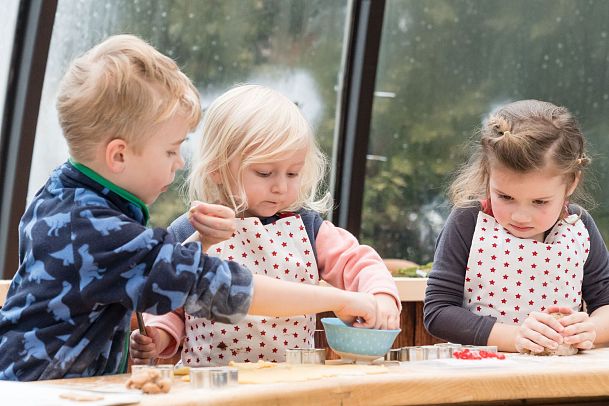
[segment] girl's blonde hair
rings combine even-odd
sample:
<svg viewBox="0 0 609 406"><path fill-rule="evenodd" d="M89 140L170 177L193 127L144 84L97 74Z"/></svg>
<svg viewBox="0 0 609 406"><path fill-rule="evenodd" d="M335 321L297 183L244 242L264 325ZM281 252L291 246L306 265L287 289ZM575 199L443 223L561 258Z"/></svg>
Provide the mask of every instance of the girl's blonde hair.
<svg viewBox="0 0 609 406"><path fill-rule="evenodd" d="M579 175L581 186L584 169L591 163L586 151L585 139L575 119L565 107L559 107L551 103L535 100L522 100L505 105L490 115L479 131L480 139L475 144L469 160L459 171L449 190L449 195L453 204L458 207L470 206L487 197L491 164L498 164L508 169L523 173L551 166L565 176L569 186ZM588 200L587 194L578 186L572 198Z"/></svg>
<svg viewBox="0 0 609 406"><path fill-rule="evenodd" d="M299 109L293 102L279 92L260 85L239 85L229 90L214 101L204 115L202 137L193 152L192 167L188 177L189 195L190 200L200 200L231 205L238 214L247 209L247 199L242 181L242 177L246 168L252 164L265 163L281 160L289 153L306 148L304 165L299 173L301 180L301 187L296 202L284 210L295 211L302 208L314 210L323 213L328 211L331 203L329 194L319 197L325 174L327 161L317 144L311 128ZM229 169L229 163L240 159L239 172L233 175ZM211 174L216 174L219 182L214 181ZM236 190L232 190L232 184Z"/></svg>
<svg viewBox="0 0 609 406"><path fill-rule="evenodd" d="M173 60L159 52L140 38L130 35L117 35L108 38L72 62L60 85L57 101L59 120L72 157L81 162L92 161L97 146L117 138L125 140L136 151L141 150L154 126L178 114L182 115L187 121L191 130L195 129L202 116L198 91L189 79L180 70Z"/></svg>

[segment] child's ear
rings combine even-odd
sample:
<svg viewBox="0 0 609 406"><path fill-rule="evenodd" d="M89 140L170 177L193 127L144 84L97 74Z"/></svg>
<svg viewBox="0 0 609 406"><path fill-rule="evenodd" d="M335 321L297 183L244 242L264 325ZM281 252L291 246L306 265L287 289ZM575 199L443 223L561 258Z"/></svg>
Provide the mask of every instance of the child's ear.
<svg viewBox="0 0 609 406"><path fill-rule="evenodd" d="M579 183L581 178L581 171L578 171L572 183L570 184L566 194L567 197L569 197L573 194Z"/></svg>
<svg viewBox="0 0 609 406"><path fill-rule="evenodd" d="M110 171L114 173L120 173L124 170L125 166L125 154L127 149L127 145L125 141L117 138L110 141L106 147L105 154L105 158L106 164Z"/></svg>

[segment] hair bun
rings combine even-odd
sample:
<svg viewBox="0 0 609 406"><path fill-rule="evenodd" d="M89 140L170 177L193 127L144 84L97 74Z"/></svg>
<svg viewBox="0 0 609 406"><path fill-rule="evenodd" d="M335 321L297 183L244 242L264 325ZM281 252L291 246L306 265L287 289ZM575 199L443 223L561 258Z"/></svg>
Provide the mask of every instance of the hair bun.
<svg viewBox="0 0 609 406"><path fill-rule="evenodd" d="M489 124L495 133L500 136L509 136L510 134L511 127L507 120L500 116L494 116L489 120Z"/></svg>
<svg viewBox="0 0 609 406"><path fill-rule="evenodd" d="M588 157L584 155L576 161L579 167L584 168L582 167L586 167L591 163L591 159Z"/></svg>

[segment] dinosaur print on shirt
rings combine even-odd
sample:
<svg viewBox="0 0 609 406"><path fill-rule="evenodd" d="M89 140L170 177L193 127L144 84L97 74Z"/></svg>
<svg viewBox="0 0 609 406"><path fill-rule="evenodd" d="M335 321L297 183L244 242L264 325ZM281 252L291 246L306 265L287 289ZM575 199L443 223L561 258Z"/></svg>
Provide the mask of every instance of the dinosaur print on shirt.
<svg viewBox="0 0 609 406"><path fill-rule="evenodd" d="M227 323L235 322L244 317L249 307L252 293L252 276L248 270L236 264L205 256L197 242L180 245L166 229L145 227L146 216L143 206L122 198L106 180L91 178L70 162L66 162L52 173L46 184L37 194L21 219L19 231L19 268L11 283L4 307L0 311L0 379L25 381L121 373L125 357L125 339L129 333L132 311L141 311L162 315L181 306L199 317L206 317Z"/></svg>

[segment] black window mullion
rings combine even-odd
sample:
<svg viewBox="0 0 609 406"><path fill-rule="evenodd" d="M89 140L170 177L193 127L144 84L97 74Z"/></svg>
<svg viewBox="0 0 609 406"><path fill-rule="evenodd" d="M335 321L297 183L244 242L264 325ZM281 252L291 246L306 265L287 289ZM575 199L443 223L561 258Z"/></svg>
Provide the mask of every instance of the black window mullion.
<svg viewBox="0 0 609 406"><path fill-rule="evenodd" d="M18 267L18 226L20 218L25 210L32 156L42 90L48 54L57 5L57 0L22 0L20 4L8 79L5 108L3 116L0 150L0 187L2 192L0 202L0 278L12 278Z"/></svg>
<svg viewBox="0 0 609 406"><path fill-rule="evenodd" d="M348 230L358 237L360 231L366 168L366 157L367 153L377 66L385 7L385 0L354 0L351 6L351 23L344 63L343 80L344 85L339 96L339 113L337 129L335 137L333 192L335 207L332 218L335 224Z"/></svg>

